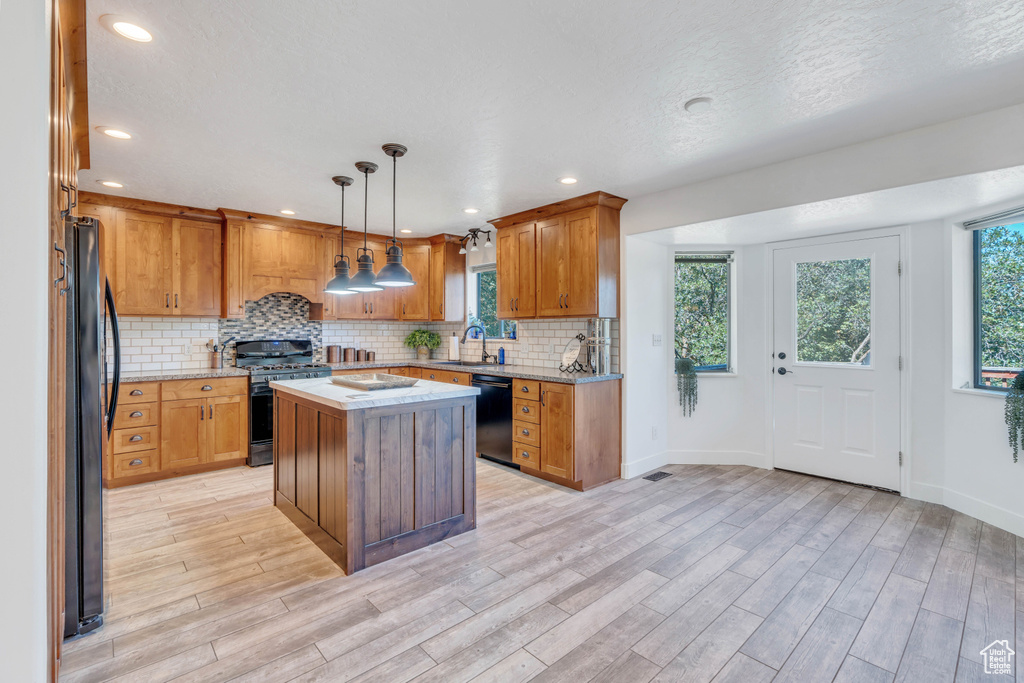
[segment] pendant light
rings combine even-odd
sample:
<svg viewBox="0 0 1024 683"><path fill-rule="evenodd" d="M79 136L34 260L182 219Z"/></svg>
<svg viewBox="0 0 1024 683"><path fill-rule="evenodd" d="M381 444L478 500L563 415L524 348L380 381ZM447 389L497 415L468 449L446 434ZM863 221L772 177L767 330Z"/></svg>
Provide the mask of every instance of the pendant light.
<svg viewBox="0 0 1024 683"><path fill-rule="evenodd" d="M395 143L389 143L381 146L385 153L393 159L393 237L386 241L386 264L376 276L375 283L385 287L408 287L416 284L411 273L403 264L403 243L397 239L396 220L396 176L397 158L403 156L408 151L405 146Z"/></svg>
<svg viewBox="0 0 1024 683"><path fill-rule="evenodd" d="M378 166L371 162L360 161L355 164L357 169L364 174L364 247L357 249L357 271L351 278L349 289L360 293L382 291L383 287L375 283L373 250L367 248L367 216L368 194L368 175L376 171Z"/></svg>
<svg viewBox="0 0 1024 683"><path fill-rule="evenodd" d="M335 258L334 269L335 275L328 283L324 291L331 294L340 295L349 295L357 293L350 289L350 265L348 257L344 255L345 223L344 216L345 196L345 188L353 183L353 178L345 176L336 176L332 178L333 182L342 188L341 235L341 243L340 252Z"/></svg>

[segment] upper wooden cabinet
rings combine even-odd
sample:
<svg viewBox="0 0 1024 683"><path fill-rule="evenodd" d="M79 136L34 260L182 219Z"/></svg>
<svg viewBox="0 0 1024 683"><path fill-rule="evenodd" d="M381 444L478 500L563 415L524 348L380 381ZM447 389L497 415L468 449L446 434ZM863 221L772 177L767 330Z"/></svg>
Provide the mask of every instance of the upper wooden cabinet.
<svg viewBox="0 0 1024 683"><path fill-rule="evenodd" d="M130 315L214 316L220 313L221 249L221 228L219 224L182 219L124 210L114 211L113 289L119 313Z"/></svg>
<svg viewBox="0 0 1024 683"><path fill-rule="evenodd" d="M321 302L324 277L322 255L324 235L316 232L250 222L242 228L242 283L245 300L256 300L268 294L279 292L290 292L299 294L314 302Z"/></svg>
<svg viewBox="0 0 1024 683"><path fill-rule="evenodd" d="M399 316L400 320L417 321L430 321L430 268L431 246L427 245L405 246L403 262L405 266L411 273L416 284L410 287L400 289L400 305Z"/></svg>
<svg viewBox="0 0 1024 683"><path fill-rule="evenodd" d="M460 241L447 235L440 235L431 238L429 293L430 321L462 322L466 317L465 303L466 287L466 259L464 254L460 254Z"/></svg>
<svg viewBox="0 0 1024 683"><path fill-rule="evenodd" d="M619 241L619 211L626 200L603 192L598 192L490 221L498 230L498 316L504 318L559 317L618 317Z"/></svg>

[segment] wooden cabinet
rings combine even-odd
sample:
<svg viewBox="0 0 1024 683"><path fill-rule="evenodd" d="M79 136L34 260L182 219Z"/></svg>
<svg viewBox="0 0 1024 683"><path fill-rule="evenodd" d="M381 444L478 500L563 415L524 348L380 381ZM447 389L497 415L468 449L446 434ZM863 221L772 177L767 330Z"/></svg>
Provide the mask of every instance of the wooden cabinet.
<svg viewBox="0 0 1024 683"><path fill-rule="evenodd" d="M573 403L574 386L565 384L544 383L541 390L541 411L540 422L542 426L541 441L541 471L559 478L572 479L575 471L573 465L573 442L574 426Z"/></svg>
<svg viewBox="0 0 1024 683"><path fill-rule="evenodd" d="M173 380L162 382L131 383L121 386L122 398L110 442L105 479L106 486L119 486L242 464L248 454L249 433L248 422L248 382L246 377L211 378L207 379Z"/></svg>
<svg viewBox="0 0 1024 683"><path fill-rule="evenodd" d="M536 316L536 297L537 291L536 268L536 222L529 222L497 231L497 300L498 317L502 319L531 318Z"/></svg>
<svg viewBox="0 0 1024 683"><path fill-rule="evenodd" d="M325 272L322 259L324 235L313 231L296 229L261 223L244 224L242 235L242 286L245 300L256 300L268 294L279 292L290 292L299 294L314 302L321 302Z"/></svg>
<svg viewBox="0 0 1024 683"><path fill-rule="evenodd" d="M460 246L459 241L449 241L448 236L443 235L431 239L429 291L430 313L430 320L435 321L462 322L466 317L465 305L466 283L466 260L464 254L459 254Z"/></svg>
<svg viewBox="0 0 1024 683"><path fill-rule="evenodd" d="M114 212L113 288L119 313L129 315L162 315L215 316L221 312L221 226L215 223L174 218L126 210L118 210Z"/></svg>
<svg viewBox="0 0 1024 683"><path fill-rule="evenodd" d="M591 194L490 221L498 230L498 316L504 318L557 317L618 317L619 241L619 211L626 200L601 192Z"/></svg>
<svg viewBox="0 0 1024 683"><path fill-rule="evenodd" d="M399 316L400 320L419 321L430 321L430 263L431 249L430 245L407 246L404 250L403 264L411 273L416 284L410 287L400 289L400 305Z"/></svg>

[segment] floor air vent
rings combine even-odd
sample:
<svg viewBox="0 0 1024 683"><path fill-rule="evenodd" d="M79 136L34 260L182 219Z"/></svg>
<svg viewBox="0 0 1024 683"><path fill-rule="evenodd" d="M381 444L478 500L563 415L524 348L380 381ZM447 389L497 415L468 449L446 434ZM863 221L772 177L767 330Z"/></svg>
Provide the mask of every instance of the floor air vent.
<svg viewBox="0 0 1024 683"><path fill-rule="evenodd" d="M655 481L659 481L665 478L672 476L671 473L666 472L662 471L659 471L643 477L644 480Z"/></svg>

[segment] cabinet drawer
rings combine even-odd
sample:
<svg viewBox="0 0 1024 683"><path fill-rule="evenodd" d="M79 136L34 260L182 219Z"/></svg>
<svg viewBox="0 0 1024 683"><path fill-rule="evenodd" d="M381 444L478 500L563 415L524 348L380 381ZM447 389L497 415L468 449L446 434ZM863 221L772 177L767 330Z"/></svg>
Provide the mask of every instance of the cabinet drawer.
<svg viewBox="0 0 1024 683"><path fill-rule="evenodd" d="M526 380L515 378L513 385L513 396L531 400L540 401L540 382L536 381Z"/></svg>
<svg viewBox="0 0 1024 683"><path fill-rule="evenodd" d="M535 424L540 424L540 411L541 407L539 402L517 396L514 396L513 402L514 414L514 420L518 420Z"/></svg>
<svg viewBox="0 0 1024 683"><path fill-rule="evenodd" d="M471 375L467 373L423 369L421 378L432 381L457 384L463 386L471 386Z"/></svg>
<svg viewBox="0 0 1024 683"><path fill-rule="evenodd" d="M181 400L225 396L243 395L247 392L248 380L244 377L233 378L182 380L163 382L162 396L163 400Z"/></svg>
<svg viewBox="0 0 1024 683"><path fill-rule="evenodd" d="M138 382L136 383L125 383L120 386L118 400L119 405L156 401L159 400L159 382Z"/></svg>
<svg viewBox="0 0 1024 683"><path fill-rule="evenodd" d="M111 437L111 449L114 454L132 453L156 448L158 444L158 428L154 426L142 426L144 427L114 430Z"/></svg>
<svg viewBox="0 0 1024 683"><path fill-rule="evenodd" d="M541 443L540 439L541 431L541 426L538 424L527 422L516 419L513 424L513 440L517 445L522 444L535 447L539 447Z"/></svg>
<svg viewBox="0 0 1024 683"><path fill-rule="evenodd" d="M406 367L397 367L386 370L387 374L406 377L417 376L410 374L410 368Z"/></svg>
<svg viewBox="0 0 1024 683"><path fill-rule="evenodd" d="M120 406L116 412L114 423L114 429L133 429L137 427L154 425L158 424L159 416L159 403L139 403Z"/></svg>
<svg viewBox="0 0 1024 683"><path fill-rule="evenodd" d="M513 462L523 467L538 470L540 469L540 448L516 443L518 444L514 444L513 457Z"/></svg>
<svg viewBox="0 0 1024 683"><path fill-rule="evenodd" d="M157 450L153 449L139 452L113 456L113 463L112 478L119 478L155 472L159 471L159 459Z"/></svg>

